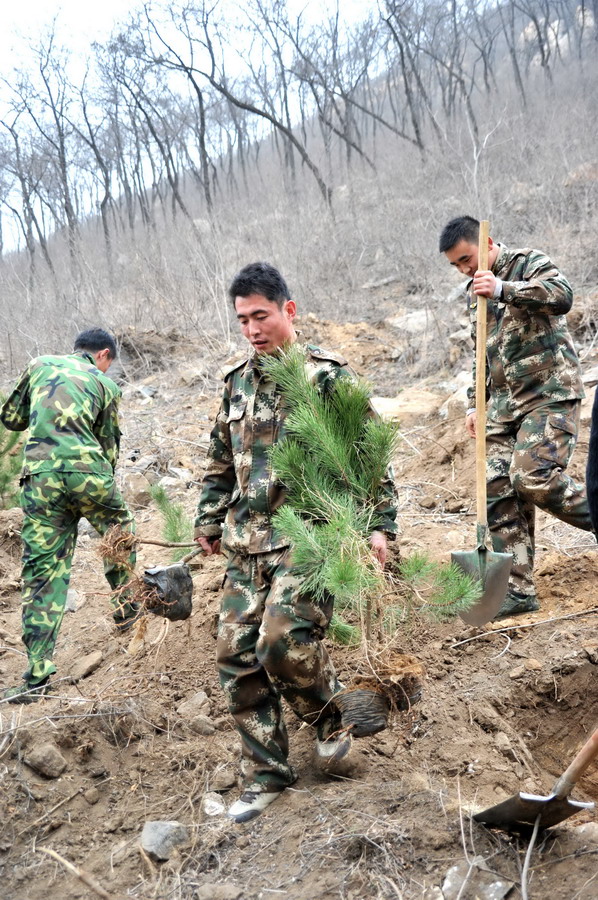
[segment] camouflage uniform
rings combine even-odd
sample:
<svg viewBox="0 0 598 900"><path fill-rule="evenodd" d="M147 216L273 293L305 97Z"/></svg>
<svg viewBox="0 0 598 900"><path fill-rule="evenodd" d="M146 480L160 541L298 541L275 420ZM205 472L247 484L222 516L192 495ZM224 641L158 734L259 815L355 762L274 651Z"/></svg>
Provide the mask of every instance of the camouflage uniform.
<svg viewBox="0 0 598 900"><path fill-rule="evenodd" d="M113 524L119 524L127 531L134 532L134 520L113 481L119 446L118 406L121 390L97 368L91 355L82 352L66 356L41 356L30 363L0 411L0 421L9 429L19 431L29 428L21 477L21 502L25 514L22 533L23 547L23 641L27 649L29 667L24 677L29 684L37 684L56 671L52 658L64 610L79 519L84 515L101 535ZM111 587L115 589L125 584L129 577L129 568L106 563L105 573ZM112 599L115 623L120 624L137 611L124 597ZM130 568L136 563L133 551L129 558Z"/></svg>
<svg viewBox="0 0 598 900"><path fill-rule="evenodd" d="M585 530L592 530L585 491L582 485L576 484L565 472L576 444L581 400L584 395L579 361L564 318L572 304L572 291L568 282L547 256L535 250L510 250L499 243L499 252L492 269L494 275L503 281L501 297L488 300L487 329L487 396L489 400L487 430L488 519L494 550L514 553L510 590L515 597L535 598L533 579L535 505L563 520ZM476 299L470 295L468 303L474 341L476 325ZM470 406L475 405L475 361L474 357L474 385L469 392Z"/></svg>
<svg viewBox="0 0 598 900"><path fill-rule="evenodd" d="M293 569L287 540L273 528L271 518L286 498L283 486L271 473L267 450L284 436L285 413L277 385L260 370L258 357L243 362L227 374L221 406L212 432L209 459L198 507L195 536L221 537L228 559L217 646L217 660L221 683L242 741L244 787L259 791L280 791L296 777L288 763L288 739L281 706L282 695L299 717L322 730L327 722L326 705L340 686L326 648L321 642L332 615L332 598L323 605L301 591L301 579ZM332 389L336 378L348 375L344 359L308 346L305 363L313 381L323 393ZM394 485L391 472L381 487L380 515L382 531L396 532Z"/></svg>

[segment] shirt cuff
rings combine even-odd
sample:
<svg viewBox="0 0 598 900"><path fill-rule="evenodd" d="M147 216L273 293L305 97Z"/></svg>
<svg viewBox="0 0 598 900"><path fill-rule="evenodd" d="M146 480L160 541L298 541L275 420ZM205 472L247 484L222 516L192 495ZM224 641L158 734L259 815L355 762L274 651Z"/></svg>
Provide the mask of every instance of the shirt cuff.
<svg viewBox="0 0 598 900"><path fill-rule="evenodd" d="M466 411L466 416L468 416L471 414L476 412L476 407L469 407Z"/></svg>
<svg viewBox="0 0 598 900"><path fill-rule="evenodd" d="M493 295L493 299L499 299L502 294L502 288L503 284L502 279L496 278L496 282L494 291Z"/></svg>

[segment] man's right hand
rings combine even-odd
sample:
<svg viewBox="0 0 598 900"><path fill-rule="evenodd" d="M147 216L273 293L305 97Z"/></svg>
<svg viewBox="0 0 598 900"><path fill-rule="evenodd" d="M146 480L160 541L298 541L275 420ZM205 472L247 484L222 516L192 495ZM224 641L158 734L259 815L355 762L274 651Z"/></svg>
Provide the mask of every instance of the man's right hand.
<svg viewBox="0 0 598 900"><path fill-rule="evenodd" d="M207 556L220 553L221 543L220 538L208 538L202 536L194 539L204 551Z"/></svg>
<svg viewBox="0 0 598 900"><path fill-rule="evenodd" d="M467 432L471 438L476 438L476 412L475 410L466 416L466 420L465 424Z"/></svg>

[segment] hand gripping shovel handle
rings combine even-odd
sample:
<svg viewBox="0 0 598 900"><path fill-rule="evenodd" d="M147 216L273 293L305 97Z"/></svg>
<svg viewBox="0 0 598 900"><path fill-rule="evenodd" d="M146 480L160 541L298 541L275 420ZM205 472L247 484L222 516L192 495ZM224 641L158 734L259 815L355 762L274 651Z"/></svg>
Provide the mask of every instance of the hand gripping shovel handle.
<svg viewBox="0 0 598 900"><path fill-rule="evenodd" d="M563 775L558 779L553 788L553 795L560 799L567 797L574 786L584 773L591 763L598 755L598 727L583 746Z"/></svg>
<svg viewBox="0 0 598 900"><path fill-rule="evenodd" d="M487 300L485 296L476 295L476 377L475 388L476 410L476 503L478 540L485 548L488 522L487 517L486 454L486 356L487 334ZM479 227L478 270L488 270L488 251L489 221L482 220Z"/></svg>

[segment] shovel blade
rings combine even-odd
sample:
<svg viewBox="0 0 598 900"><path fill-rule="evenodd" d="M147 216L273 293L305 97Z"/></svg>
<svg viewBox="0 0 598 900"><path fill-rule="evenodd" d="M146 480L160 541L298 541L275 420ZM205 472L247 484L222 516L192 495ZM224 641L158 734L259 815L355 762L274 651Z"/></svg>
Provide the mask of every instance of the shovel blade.
<svg viewBox="0 0 598 900"><path fill-rule="evenodd" d="M488 623L497 615L506 597L512 562L512 555L488 550L484 547L479 547L473 551L455 551L451 553L451 561L457 565L462 571L481 583L482 591L482 596L475 604L459 613L460 617L468 624L478 626Z"/></svg>
<svg viewBox="0 0 598 900"><path fill-rule="evenodd" d="M594 808L594 803L570 800L568 797L560 798L553 794L545 797L526 793L519 793L494 806L474 815L473 819L484 824L502 828L506 830L515 829L521 825L534 825L540 814L540 827L548 827L558 824L581 810Z"/></svg>

